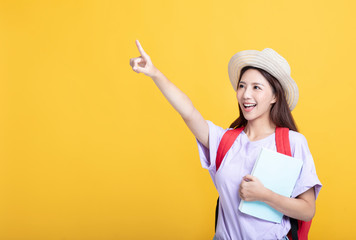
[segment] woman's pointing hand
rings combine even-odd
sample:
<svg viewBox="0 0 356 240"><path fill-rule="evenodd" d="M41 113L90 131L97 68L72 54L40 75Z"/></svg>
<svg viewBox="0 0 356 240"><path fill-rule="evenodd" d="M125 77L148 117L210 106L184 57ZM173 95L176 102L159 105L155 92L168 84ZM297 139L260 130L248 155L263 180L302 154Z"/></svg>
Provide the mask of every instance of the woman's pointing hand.
<svg viewBox="0 0 356 240"><path fill-rule="evenodd" d="M158 72L157 68L153 65L151 59L143 49L141 45L138 40L135 40L136 44L141 55L140 57L130 59L130 64L133 70L134 71L138 73L143 73L148 76L151 77L152 77Z"/></svg>

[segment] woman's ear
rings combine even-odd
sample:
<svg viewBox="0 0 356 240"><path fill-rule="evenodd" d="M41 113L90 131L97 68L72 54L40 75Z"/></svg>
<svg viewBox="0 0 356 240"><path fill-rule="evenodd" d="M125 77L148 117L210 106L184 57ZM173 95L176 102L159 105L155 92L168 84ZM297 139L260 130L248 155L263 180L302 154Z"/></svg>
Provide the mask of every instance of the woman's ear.
<svg viewBox="0 0 356 240"><path fill-rule="evenodd" d="M271 104L278 102L277 101L277 99L276 94L273 94L273 99L272 97Z"/></svg>

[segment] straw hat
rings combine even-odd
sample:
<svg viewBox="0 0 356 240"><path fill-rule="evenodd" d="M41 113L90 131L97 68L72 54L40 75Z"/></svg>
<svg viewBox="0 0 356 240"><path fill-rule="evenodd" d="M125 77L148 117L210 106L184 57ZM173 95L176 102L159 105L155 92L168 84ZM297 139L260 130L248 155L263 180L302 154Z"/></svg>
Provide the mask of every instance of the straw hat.
<svg viewBox="0 0 356 240"><path fill-rule="evenodd" d="M235 91L237 91L237 83L240 76L241 69L246 66L251 66L260 68L266 71L275 77L281 84L284 90L285 94L286 100L291 111L295 108L298 100L299 94L298 88L294 80L290 77L291 71L290 66L286 60L274 50L270 48L266 48L261 51L255 50L247 50L241 51L232 56L229 62L228 66L228 70L230 81Z"/></svg>

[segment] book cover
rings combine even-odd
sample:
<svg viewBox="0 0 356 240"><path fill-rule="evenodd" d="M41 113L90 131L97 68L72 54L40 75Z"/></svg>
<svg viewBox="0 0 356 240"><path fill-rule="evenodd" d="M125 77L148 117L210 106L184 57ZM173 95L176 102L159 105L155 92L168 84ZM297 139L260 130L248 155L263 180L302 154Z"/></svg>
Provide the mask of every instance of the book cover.
<svg viewBox="0 0 356 240"><path fill-rule="evenodd" d="M259 179L265 187L283 196L290 197L300 173L302 167L303 161L299 159L288 156L265 148L262 148L259 156L255 163L254 167L251 174ZM247 201L241 200L239 207L239 210L244 213L269 221L280 223L284 215L263 202L257 201Z"/></svg>

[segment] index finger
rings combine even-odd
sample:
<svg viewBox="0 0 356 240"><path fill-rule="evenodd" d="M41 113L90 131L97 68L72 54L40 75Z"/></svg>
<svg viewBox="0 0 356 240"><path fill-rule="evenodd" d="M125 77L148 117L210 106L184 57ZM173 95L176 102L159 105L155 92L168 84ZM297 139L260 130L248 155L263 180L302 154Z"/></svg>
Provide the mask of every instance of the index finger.
<svg viewBox="0 0 356 240"><path fill-rule="evenodd" d="M144 51L141 45L138 40L136 40L136 44L141 55L143 56L147 56L146 52Z"/></svg>
<svg viewBox="0 0 356 240"><path fill-rule="evenodd" d="M248 182L251 181L255 180L254 179L254 176L247 174L249 175L244 176L243 179Z"/></svg>

